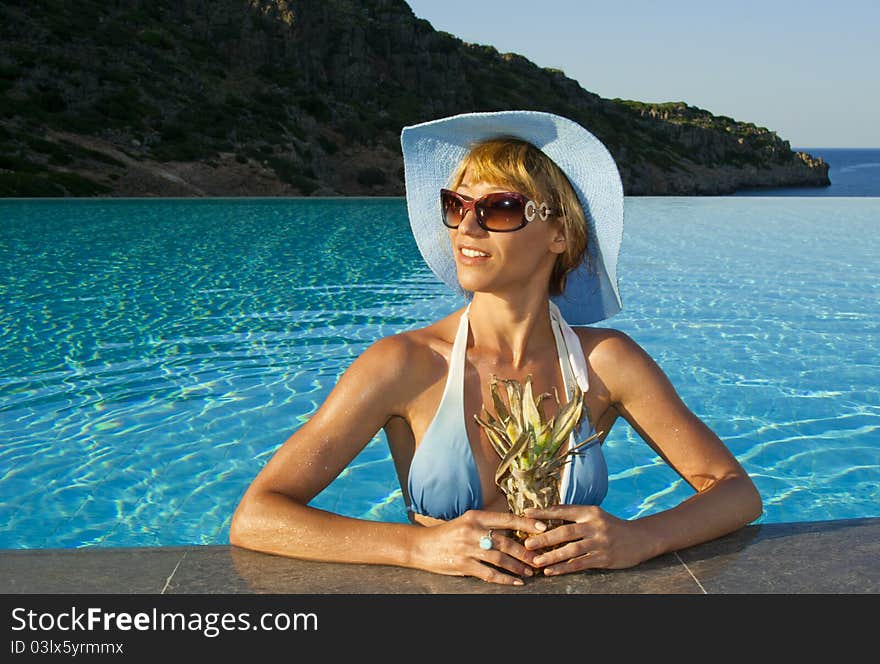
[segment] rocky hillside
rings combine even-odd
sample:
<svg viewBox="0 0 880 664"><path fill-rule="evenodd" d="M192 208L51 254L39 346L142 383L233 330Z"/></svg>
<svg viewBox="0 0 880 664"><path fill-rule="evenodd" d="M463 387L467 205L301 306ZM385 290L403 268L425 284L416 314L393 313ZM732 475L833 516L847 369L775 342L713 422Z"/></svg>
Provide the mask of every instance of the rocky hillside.
<svg viewBox="0 0 880 664"><path fill-rule="evenodd" d="M592 130L617 158L627 195L722 194L753 186L828 186L827 163L791 149L775 132L680 103L654 104L600 98L557 70L544 69L520 56L466 43L416 17L404 0L1 0L0 5L0 196L156 196L403 195L399 132L405 125L469 110L540 109L566 115Z"/></svg>

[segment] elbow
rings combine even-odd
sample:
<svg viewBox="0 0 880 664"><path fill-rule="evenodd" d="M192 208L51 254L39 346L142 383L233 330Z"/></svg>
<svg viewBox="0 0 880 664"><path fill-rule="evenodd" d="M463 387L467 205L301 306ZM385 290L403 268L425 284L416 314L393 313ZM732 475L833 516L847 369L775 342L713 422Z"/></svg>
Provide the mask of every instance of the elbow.
<svg viewBox="0 0 880 664"><path fill-rule="evenodd" d="M750 523L760 518L763 514L763 501L761 496L754 484L752 484L753 494L754 492L753 505L754 510L753 515L749 522Z"/></svg>
<svg viewBox="0 0 880 664"><path fill-rule="evenodd" d="M241 519L236 513L231 522L229 532L229 543L233 546L242 548L246 548L247 534L246 528Z"/></svg>
<svg viewBox="0 0 880 664"><path fill-rule="evenodd" d="M269 490L249 489L244 495L232 516L229 529L229 541L232 546L261 552L272 553L278 549L280 540L289 539L285 534L298 517L296 509L300 504L289 497Z"/></svg>
<svg viewBox="0 0 880 664"><path fill-rule="evenodd" d="M745 472L737 472L725 475L714 481L702 490L710 489L714 487L725 487L721 490L726 494L723 499L728 508L728 513L735 523L737 528L750 524L762 516L763 512L763 500L753 480Z"/></svg>
<svg viewBox="0 0 880 664"><path fill-rule="evenodd" d="M254 529L255 517L251 503L246 497L239 504L235 511L231 520L229 532L229 541L232 546L249 549L254 548Z"/></svg>
<svg viewBox="0 0 880 664"><path fill-rule="evenodd" d="M749 476L746 475L742 477L743 488L741 501L744 525L748 525L762 516L763 512L763 500L755 484Z"/></svg>

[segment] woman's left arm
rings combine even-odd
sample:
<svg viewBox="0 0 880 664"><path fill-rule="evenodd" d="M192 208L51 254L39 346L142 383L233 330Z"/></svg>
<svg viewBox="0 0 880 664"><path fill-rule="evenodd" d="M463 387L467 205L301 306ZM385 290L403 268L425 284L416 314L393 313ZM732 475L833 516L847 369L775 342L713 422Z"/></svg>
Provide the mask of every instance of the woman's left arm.
<svg viewBox="0 0 880 664"><path fill-rule="evenodd" d="M738 529L757 519L762 513L762 500L751 478L716 434L688 409L663 371L637 343L624 333L608 329L608 335L591 350L589 357L594 372L607 388L611 405L670 466L695 489L697 493L671 509L633 520L623 520L609 514L597 506L562 505L546 510L527 510L526 516L542 519L561 519L570 522L528 539L525 544L529 549L559 546L542 554L535 562L549 574L560 574L591 568L621 568L633 566L653 557L713 539Z"/></svg>

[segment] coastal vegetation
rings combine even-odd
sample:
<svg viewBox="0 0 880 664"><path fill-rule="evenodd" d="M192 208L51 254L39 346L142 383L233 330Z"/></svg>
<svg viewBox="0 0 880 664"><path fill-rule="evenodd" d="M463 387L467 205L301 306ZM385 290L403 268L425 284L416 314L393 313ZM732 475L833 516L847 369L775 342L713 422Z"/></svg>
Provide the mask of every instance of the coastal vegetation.
<svg viewBox="0 0 880 664"><path fill-rule="evenodd" d="M4 0L0 5L0 196L402 195L403 187L399 134L403 126L459 112L510 109L546 110L570 117L596 133L618 161L626 194L721 194L756 186L829 185L826 162L795 151L776 132L678 102L652 103L598 97L559 70L541 68L520 55L498 52L493 46L468 44L416 17L404 0L214 0L211 4L189 0Z"/></svg>

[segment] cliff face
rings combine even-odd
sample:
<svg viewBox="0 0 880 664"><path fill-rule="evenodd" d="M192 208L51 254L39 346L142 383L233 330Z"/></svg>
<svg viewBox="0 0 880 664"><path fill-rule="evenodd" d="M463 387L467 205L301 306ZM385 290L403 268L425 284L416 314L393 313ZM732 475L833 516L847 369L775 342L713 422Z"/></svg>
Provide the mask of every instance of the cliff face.
<svg viewBox="0 0 880 664"><path fill-rule="evenodd" d="M557 70L542 69L522 57L463 42L416 17L402 0L33 0L7 0L0 5L0 196L74 195L141 196L262 195L403 195L403 176L398 134L404 125L466 111L516 109L546 110L570 117L594 132L617 158L627 195L722 194L753 186L828 186L827 163L794 151L774 132L679 103L652 104L600 98Z"/></svg>

